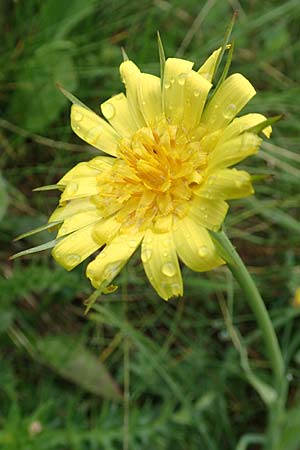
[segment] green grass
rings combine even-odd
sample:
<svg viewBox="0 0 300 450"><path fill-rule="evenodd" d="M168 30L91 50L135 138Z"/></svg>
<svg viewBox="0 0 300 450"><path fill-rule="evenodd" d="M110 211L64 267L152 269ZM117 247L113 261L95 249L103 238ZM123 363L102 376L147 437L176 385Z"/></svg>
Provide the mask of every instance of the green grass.
<svg viewBox="0 0 300 450"><path fill-rule="evenodd" d="M3 31L0 56L0 140L1 144L0 215L1 265L0 344L0 450L113 450L122 448L124 414L129 421L129 450L233 450L244 434L264 433L267 418L263 402L247 382L238 354L231 341L222 313L228 309L234 324L241 332L253 369L268 382L269 376L259 331L240 291L225 268L204 274L196 274L184 267L185 296L165 303L159 299L147 282L137 254L116 281L120 288L115 293L103 297L88 316L84 316L84 302L92 292L82 266L69 274L56 265L47 252L12 262L7 259L14 253L44 242L48 232L29 237L26 241L12 242L15 236L44 223L58 201L56 192L31 192L35 187L54 183L77 162L89 159L95 153L70 132L68 102L54 86L59 82L97 112L100 102L123 89L117 71L122 58L121 47L145 71L159 74L156 32L159 28L167 56L186 57L199 63L221 43L234 7L240 10L234 33L236 47L231 71L244 73L259 92L247 109L270 116L283 113L286 119L275 125L272 139L263 144L261 153L242 164L253 174L269 174L269 178L256 184L256 197L233 202L226 223L226 229L258 285L275 325L288 369L290 388L288 404L291 411L283 423L281 450L296 450L300 448L299 428L300 366L299 310L291 306L291 299L300 283L299 211L300 191L299 112L300 84L298 63L300 59L299 28L300 6L297 0L237 2L161 1L152 2L76 0L11 2L3 0L0 4L0 24ZM120 396L125 375L130 391L129 413ZM248 450L261 448L259 444L253 444Z"/></svg>

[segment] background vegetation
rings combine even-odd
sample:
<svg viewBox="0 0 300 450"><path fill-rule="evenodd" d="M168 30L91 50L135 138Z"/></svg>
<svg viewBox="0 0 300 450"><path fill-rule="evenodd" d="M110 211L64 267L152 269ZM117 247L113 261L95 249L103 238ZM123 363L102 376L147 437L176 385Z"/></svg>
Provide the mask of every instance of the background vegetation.
<svg viewBox="0 0 300 450"><path fill-rule="evenodd" d="M88 316L84 316L83 302L93 292L80 267L69 274L56 264L46 252L11 263L9 255L49 240L48 231L13 244L15 236L46 222L57 201L57 193L31 192L34 187L54 183L77 162L90 159L95 152L71 133L69 122L69 104L54 85L58 81L97 111L99 103L122 89L118 72L122 45L128 54L144 71L159 72L156 31L160 30L167 55L185 57L199 63L221 43L233 10L238 8L239 18L234 31L236 49L231 70L241 72L251 80L259 93L246 110L273 115L284 112L285 120L276 125L271 141L265 142L259 155L243 164L254 174L270 174L269 179L256 183L256 197L233 202L226 224L228 232L258 284L275 324L288 368L290 417L283 429L281 450L299 450L300 343L299 312L292 300L300 283L299 240L300 163L299 140L300 87L299 72L300 48L299 34L300 4L298 0L278 1L199 0L179 1L43 0L12 1L2 0L0 4L1 48L0 63L1 145L0 212L1 267L0 290L0 358L0 450L116 450L129 445L130 450L233 450L244 433L263 433L266 419L263 402L248 384L240 365L240 357L230 338L233 326L238 326L254 369L268 377L259 332L241 294L225 267L206 274L196 274L184 268L185 296L165 303L153 292L146 279L137 254L118 278L119 289L113 294L102 298ZM130 402L121 399L125 379L125 390L130 390ZM129 433L123 433L124 420Z"/></svg>

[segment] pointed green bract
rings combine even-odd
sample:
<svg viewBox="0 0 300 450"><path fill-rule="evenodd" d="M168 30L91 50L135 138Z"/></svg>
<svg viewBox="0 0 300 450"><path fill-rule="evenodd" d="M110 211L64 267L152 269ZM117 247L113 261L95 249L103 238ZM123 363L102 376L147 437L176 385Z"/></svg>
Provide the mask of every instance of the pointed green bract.
<svg viewBox="0 0 300 450"><path fill-rule="evenodd" d="M64 88L58 83L56 83L57 88L59 89L66 98L74 104L79 105L86 109L91 111L91 109L87 106L71 93Z"/></svg>
<svg viewBox="0 0 300 450"><path fill-rule="evenodd" d="M55 185L49 185L38 187L33 189L34 193L36 191L40 191L57 190L55 189L61 190L65 187L63 186L61 186L57 184L53 184Z"/></svg>
<svg viewBox="0 0 300 450"><path fill-rule="evenodd" d="M229 42L234 25L236 20L237 14L237 12L234 12L234 13L226 31L223 42L221 51L218 57L215 68L212 81L213 81L216 75L220 64L222 60L224 54Z"/></svg>
<svg viewBox="0 0 300 450"><path fill-rule="evenodd" d="M159 52L160 66L161 87L162 87L163 84L164 74L165 60L166 62L165 54L162 42L159 31L157 31L158 48Z"/></svg>
<svg viewBox="0 0 300 450"><path fill-rule="evenodd" d="M23 251L22 251L11 256L10 259L13 260L19 257L28 255L29 254L37 253L54 247L60 241L56 239L43 244Z"/></svg>
<svg viewBox="0 0 300 450"><path fill-rule="evenodd" d="M281 114L267 119L256 125L250 128L245 130L245 132L250 132L256 134L260 133L263 130L268 126L272 125L277 122L283 118L283 115Z"/></svg>
<svg viewBox="0 0 300 450"><path fill-rule="evenodd" d="M124 48L125 47L121 47L122 57L123 57L123 61L129 61L129 58Z"/></svg>
<svg viewBox="0 0 300 450"><path fill-rule="evenodd" d="M222 74L219 79L216 87L214 93L215 93L223 82L227 77L232 60L234 49L234 42L233 40L231 44L229 44L229 49L227 58L225 66L223 71Z"/></svg>
<svg viewBox="0 0 300 450"><path fill-rule="evenodd" d="M59 220L61 221L56 221L49 223L46 224L31 230L27 232L20 235L13 240L16 241L17 241L35 234L45 230L50 229L55 227L63 222L63 220Z"/></svg>

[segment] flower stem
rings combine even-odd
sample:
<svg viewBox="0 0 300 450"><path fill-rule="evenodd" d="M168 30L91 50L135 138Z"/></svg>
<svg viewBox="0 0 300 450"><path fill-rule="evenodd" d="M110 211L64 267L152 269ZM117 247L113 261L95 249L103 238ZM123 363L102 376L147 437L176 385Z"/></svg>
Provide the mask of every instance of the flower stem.
<svg viewBox="0 0 300 450"><path fill-rule="evenodd" d="M229 257L226 258L228 266L236 280L238 282L244 293L247 301L255 316L263 337L266 349L270 362L274 378L274 386L279 396L282 394L285 377L284 376L284 364L283 359L276 335L273 326L262 298L257 288L243 262L228 238L224 232L220 232L216 233L213 233L213 238L221 248L221 252Z"/></svg>
<svg viewBox="0 0 300 450"><path fill-rule="evenodd" d="M280 421L284 414L284 409L287 390L287 382L285 376L285 368L283 359L275 331L264 303L259 292L246 267L228 238L223 231L218 233L212 233L213 240L219 248L221 255L226 261L230 270L242 289L246 299L256 318L258 324L260 328L273 374L274 382L274 387L278 396L275 401L269 405L269 423L266 438L265 448L271 450L275 448L280 435Z"/></svg>

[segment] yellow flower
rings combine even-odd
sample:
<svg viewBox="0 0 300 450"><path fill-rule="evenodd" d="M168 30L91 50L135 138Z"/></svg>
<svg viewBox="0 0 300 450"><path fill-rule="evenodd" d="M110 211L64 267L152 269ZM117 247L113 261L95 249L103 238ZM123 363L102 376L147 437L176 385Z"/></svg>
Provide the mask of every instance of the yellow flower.
<svg viewBox="0 0 300 450"><path fill-rule="evenodd" d="M226 200L246 197L253 193L250 174L230 167L258 151L261 140L254 132L246 132L266 119L261 114L249 114L236 118L241 110L255 94L254 88L243 75L236 73L224 80L209 99L208 95L212 87L212 79L220 49L217 49L198 70L193 70L193 63L184 59L170 58L165 61L163 79L140 71L132 61L126 60L120 66L121 76L127 91L114 96L101 105L102 114L106 120L80 104L73 104L71 111L71 125L74 132L87 143L109 155L96 157L87 162L80 163L67 173L57 184L62 190L60 205L51 215L49 222L62 222L57 237L58 241L52 251L55 260L69 271L95 252L100 251L93 261L88 264L86 273L95 289L105 289L140 245L142 262L149 281L160 296L164 299L184 294L179 259L194 271L207 271L224 263L211 238L208 230L218 231L229 209ZM263 131L268 137L272 129L269 125Z"/></svg>

